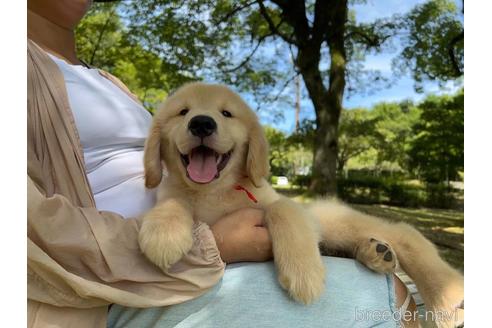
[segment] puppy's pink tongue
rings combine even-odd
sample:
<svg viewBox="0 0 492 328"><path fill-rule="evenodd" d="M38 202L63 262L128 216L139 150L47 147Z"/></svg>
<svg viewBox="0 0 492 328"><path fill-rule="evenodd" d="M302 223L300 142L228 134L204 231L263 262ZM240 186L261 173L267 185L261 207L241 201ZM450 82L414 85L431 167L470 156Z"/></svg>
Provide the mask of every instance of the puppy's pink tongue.
<svg viewBox="0 0 492 328"><path fill-rule="evenodd" d="M218 172L217 167L215 155L214 151L208 148L202 147L198 147L200 148L193 149L190 155L189 162L187 167L187 171L189 176L194 182L201 183L208 183L212 181Z"/></svg>

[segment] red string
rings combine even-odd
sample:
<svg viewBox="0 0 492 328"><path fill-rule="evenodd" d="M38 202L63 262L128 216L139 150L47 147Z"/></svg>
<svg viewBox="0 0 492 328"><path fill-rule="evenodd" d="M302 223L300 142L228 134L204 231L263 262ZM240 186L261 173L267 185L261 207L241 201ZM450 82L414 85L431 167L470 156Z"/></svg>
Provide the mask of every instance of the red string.
<svg viewBox="0 0 492 328"><path fill-rule="evenodd" d="M258 202L256 198L255 198L253 194L246 189L240 185L237 185L235 188L235 190L243 191L247 194L248 198L249 198L255 203L257 203Z"/></svg>

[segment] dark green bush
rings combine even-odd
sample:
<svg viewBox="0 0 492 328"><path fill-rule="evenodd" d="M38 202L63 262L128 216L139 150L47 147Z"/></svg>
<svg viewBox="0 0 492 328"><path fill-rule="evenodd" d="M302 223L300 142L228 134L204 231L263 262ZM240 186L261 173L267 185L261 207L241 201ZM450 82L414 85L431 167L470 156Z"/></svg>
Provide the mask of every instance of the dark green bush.
<svg viewBox="0 0 492 328"><path fill-rule="evenodd" d="M408 207L417 207L423 204L425 197L425 191L421 187L409 185L399 181L389 181L384 186L384 191L388 198L389 198L388 203L392 205Z"/></svg>
<svg viewBox="0 0 492 328"><path fill-rule="evenodd" d="M298 186L302 188L308 188L310 184L311 180L311 175L294 175L291 180L293 185L294 185Z"/></svg>
<svg viewBox="0 0 492 328"><path fill-rule="evenodd" d="M452 208L456 206L457 201L451 189L445 184L440 183L432 184L428 183L426 186L426 192L427 196L426 198L425 205L429 207L444 208Z"/></svg>
<svg viewBox="0 0 492 328"><path fill-rule="evenodd" d="M407 184L403 181L392 178L380 178L372 176L352 178L338 178L338 197L345 201L354 203L367 204L383 204L407 207L416 207L423 206L443 208L452 208L455 204L455 199L452 193L447 192L446 188L431 186L424 187Z"/></svg>
<svg viewBox="0 0 492 328"><path fill-rule="evenodd" d="M396 175L377 176L369 171L367 172L357 171L351 173L348 178L342 177L338 177L337 182L338 197L343 200L350 203L367 204L383 204L406 207L418 207L423 206L437 208L454 208L457 203L455 193L443 184L429 184L422 186L410 184L404 180L402 176ZM298 175L290 178L291 183L304 189L308 188L311 180L311 175ZM269 181L274 185L277 180L277 176L272 176Z"/></svg>
<svg viewBox="0 0 492 328"><path fill-rule="evenodd" d="M356 178L339 178L337 181L338 197L348 202L367 204L380 203L383 201L383 197L382 193L383 189L383 181L378 178L370 176L364 177L360 176Z"/></svg>

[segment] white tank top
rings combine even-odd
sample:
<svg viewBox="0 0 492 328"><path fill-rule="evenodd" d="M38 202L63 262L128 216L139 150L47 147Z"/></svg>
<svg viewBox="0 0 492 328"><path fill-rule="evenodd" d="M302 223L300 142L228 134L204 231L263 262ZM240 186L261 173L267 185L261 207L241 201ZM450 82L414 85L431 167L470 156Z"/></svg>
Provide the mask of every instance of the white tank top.
<svg viewBox="0 0 492 328"><path fill-rule="evenodd" d="M97 69L90 69L80 65L72 65L54 56L49 54L63 73L70 104L83 148L86 171L95 198L97 209L115 212L128 218L142 214L155 205L156 199L156 192L145 188L144 182L143 149L148 130L151 124L151 114L112 82L101 75Z"/></svg>

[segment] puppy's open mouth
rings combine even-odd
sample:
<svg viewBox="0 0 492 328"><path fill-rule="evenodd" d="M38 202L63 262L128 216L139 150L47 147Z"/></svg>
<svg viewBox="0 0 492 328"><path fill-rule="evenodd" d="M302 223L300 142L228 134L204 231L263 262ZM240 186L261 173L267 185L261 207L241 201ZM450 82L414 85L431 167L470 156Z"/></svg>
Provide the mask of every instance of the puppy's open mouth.
<svg viewBox="0 0 492 328"><path fill-rule="evenodd" d="M214 150L203 145L197 147L192 149L189 154L181 154L181 160L186 169L188 177L194 182L204 184L209 183L220 176L220 171L224 169L230 158L232 150L224 154L219 154Z"/></svg>

